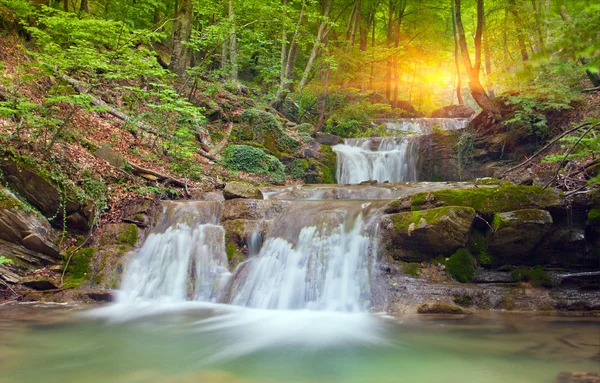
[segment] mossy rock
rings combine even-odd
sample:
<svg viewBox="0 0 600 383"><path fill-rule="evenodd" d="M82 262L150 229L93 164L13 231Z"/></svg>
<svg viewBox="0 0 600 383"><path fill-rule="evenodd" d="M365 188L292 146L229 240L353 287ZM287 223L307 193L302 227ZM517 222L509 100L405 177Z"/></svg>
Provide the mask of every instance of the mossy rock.
<svg viewBox="0 0 600 383"><path fill-rule="evenodd" d="M305 174L304 179L306 184L335 184L335 173L332 173L330 168L325 165L324 164L313 159L308 159L308 167Z"/></svg>
<svg viewBox="0 0 600 383"><path fill-rule="evenodd" d="M587 217L587 224L590 225L599 225L600 227L600 208L593 208L589 210Z"/></svg>
<svg viewBox="0 0 600 383"><path fill-rule="evenodd" d="M419 314L451 314L449 315L465 314L465 310L460 307L452 305L439 303L436 303L431 305L427 304L423 304L416 309Z"/></svg>
<svg viewBox="0 0 600 383"><path fill-rule="evenodd" d="M281 153L286 153L298 150L301 146L299 142L294 138L287 134L273 114L257 109L247 109L242 112L239 117L240 124L238 124L234 127L233 136L236 141L250 141L259 143L272 153L278 157Z"/></svg>
<svg viewBox="0 0 600 383"><path fill-rule="evenodd" d="M488 252L496 258L501 265L505 263L514 265L533 264L535 261L532 257L533 252L540 243L545 234L549 231L552 226L553 222L552 216L546 210L530 209L525 209L509 212L496 214L493 219L492 226L493 230L488 239Z"/></svg>
<svg viewBox="0 0 600 383"><path fill-rule="evenodd" d="M65 263L66 267L63 287L71 288L80 286L90 278L90 263L97 250L96 248L82 248L73 253L68 253L65 257Z"/></svg>
<svg viewBox="0 0 600 383"><path fill-rule="evenodd" d="M226 184L223 190L223 195L226 200L238 198L257 199L263 199L263 195L261 191L257 188L247 183L238 181L231 181Z"/></svg>
<svg viewBox="0 0 600 383"><path fill-rule="evenodd" d="M473 257L469 251L465 249L459 249L451 256L446 263L446 268L452 277L457 281L463 283L468 283L472 281L474 277L475 271L475 265Z"/></svg>
<svg viewBox="0 0 600 383"><path fill-rule="evenodd" d="M384 229L381 233L383 243L387 243L384 247L394 259L412 262L412 261L421 262L440 256L450 255L459 248L464 247L467 241L476 212L472 208L466 207L449 206L429 210L392 214L384 217L382 226Z"/></svg>
<svg viewBox="0 0 600 383"><path fill-rule="evenodd" d="M133 246L137 243L139 235L139 231L138 227L134 224L120 223L115 224L108 224L103 226L103 230L100 242L102 246L115 244L120 245L124 245Z"/></svg>
<svg viewBox="0 0 600 383"><path fill-rule="evenodd" d="M509 184L504 184L496 187L482 187L466 189L448 189L430 192L426 192L414 194L411 198L411 210L416 211L437 206L466 206L471 207L480 213L488 215L516 210L532 208L543 208L559 206L563 203L560 193L552 189L543 189L538 186L525 186Z"/></svg>
<svg viewBox="0 0 600 383"><path fill-rule="evenodd" d="M512 273L513 279L517 282L529 282L532 286L541 287L552 287L552 281L548 273L544 270L542 266L538 265L533 268L529 269L523 269L523 268L515 270Z"/></svg>

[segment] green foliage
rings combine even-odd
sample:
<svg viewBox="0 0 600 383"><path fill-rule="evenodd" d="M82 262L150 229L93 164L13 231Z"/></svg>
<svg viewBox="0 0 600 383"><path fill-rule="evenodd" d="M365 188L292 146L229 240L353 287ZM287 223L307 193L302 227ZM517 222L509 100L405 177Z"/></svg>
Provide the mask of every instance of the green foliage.
<svg viewBox="0 0 600 383"><path fill-rule="evenodd" d="M356 137L360 136L362 131L363 125L360 121L348 119L339 120L329 119L325 128L325 132L333 134L343 138L347 138Z"/></svg>
<svg viewBox="0 0 600 383"><path fill-rule="evenodd" d="M531 269L517 269L512 272L513 279L517 282L530 282L532 286L541 287L539 286L548 287L552 287L552 282L549 276L542 266L538 265Z"/></svg>
<svg viewBox="0 0 600 383"><path fill-rule="evenodd" d="M7 264L13 262L12 260L7 258L4 256L0 256L0 265L3 264Z"/></svg>
<svg viewBox="0 0 600 383"><path fill-rule="evenodd" d="M561 162L565 159L565 154L569 149L570 151L568 159L574 161L583 160L589 158L593 159L597 157L600 152L600 129L593 130L580 139L581 135L590 127L588 125L569 135L564 137L560 141L563 153L557 154L553 154L545 156L542 161L544 163L552 163ZM597 119L587 119L586 122L590 124L595 125L600 123ZM600 179L591 178L590 184L600 182ZM570 148L578 142L577 146L572 149Z"/></svg>
<svg viewBox="0 0 600 383"><path fill-rule="evenodd" d="M303 179L305 175L305 173L309 167L309 164L307 160L303 159L297 159L292 162L292 163L287 169L287 173L289 174L291 178L296 179Z"/></svg>
<svg viewBox="0 0 600 383"><path fill-rule="evenodd" d="M457 153L457 160L459 169L459 173L467 165L473 161L473 157L475 152L475 141L471 133L467 132L463 132L460 136L457 143L456 147Z"/></svg>
<svg viewBox="0 0 600 383"><path fill-rule="evenodd" d="M473 258L471 254L468 250L464 249L459 249L449 258L446 264L446 267L452 277L459 282L464 283L468 283L472 281L474 276L475 270L475 264Z"/></svg>
<svg viewBox="0 0 600 383"><path fill-rule="evenodd" d="M589 224L595 224L600 223L600 208L592 208L588 213L587 219Z"/></svg>
<svg viewBox="0 0 600 383"><path fill-rule="evenodd" d="M551 135L551 128L547 124L547 114L553 111L562 111L571 109L570 104L578 98L569 87L562 87L554 89L543 88L539 83L536 87L531 89L518 95L511 95L507 97L508 101L514 110L512 116L504 122L512 128L519 128L524 127L529 135L534 135L540 138L544 139ZM552 86L557 87L553 82ZM539 93L543 91L543 95Z"/></svg>
<svg viewBox="0 0 600 383"><path fill-rule="evenodd" d="M300 143L295 139L287 134L273 115L265 111L254 109L246 109L240 114L239 119L241 123L235 128L234 135L236 140L244 142L256 142L261 144L272 153L277 155L281 152L285 152L294 151L300 148Z"/></svg>
<svg viewBox="0 0 600 383"><path fill-rule="evenodd" d="M267 154L261 149L245 145L230 145L222 152L223 158L222 163L227 169L237 171L243 171L251 173L265 174L269 174L275 182L285 182L285 166L275 157Z"/></svg>

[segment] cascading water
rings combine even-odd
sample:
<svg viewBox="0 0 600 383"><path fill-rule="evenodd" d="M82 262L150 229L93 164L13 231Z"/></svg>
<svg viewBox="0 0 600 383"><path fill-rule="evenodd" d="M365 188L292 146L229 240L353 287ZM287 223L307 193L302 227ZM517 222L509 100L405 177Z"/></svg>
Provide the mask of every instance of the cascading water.
<svg viewBox="0 0 600 383"><path fill-rule="evenodd" d="M411 182L418 181L417 167L418 159L418 150L416 136L433 133L436 129L443 130L456 130L464 128L468 123L469 119L433 118L415 118L390 121L383 121L388 132L397 132L402 135L391 137L381 137L357 139L346 139L344 143L333 147L337 155L337 179L339 184L356 184L366 181L374 180L378 182Z"/></svg>
<svg viewBox="0 0 600 383"><path fill-rule="evenodd" d="M190 300L203 301L214 301L218 298L230 275L224 243L224 229L219 223L222 206L220 202L193 202L166 204L161 221L129 264L123 279L119 299L121 303L134 303L138 301L151 300L174 302Z"/></svg>
<svg viewBox="0 0 600 383"><path fill-rule="evenodd" d="M337 145L332 148L337 153L337 179L339 184L357 184L364 181L375 180L379 182L404 182L417 180L416 161L417 157L414 148L414 140L410 137L385 137L383 138L347 139L343 145Z"/></svg>

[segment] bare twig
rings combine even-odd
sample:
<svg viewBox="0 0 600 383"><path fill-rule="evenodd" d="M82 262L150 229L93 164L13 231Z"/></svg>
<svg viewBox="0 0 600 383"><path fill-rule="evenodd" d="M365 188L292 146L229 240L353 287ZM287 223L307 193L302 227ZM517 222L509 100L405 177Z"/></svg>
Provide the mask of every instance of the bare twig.
<svg viewBox="0 0 600 383"><path fill-rule="evenodd" d="M598 91L600 91L600 86L596 86L598 87L589 88L582 90L582 93L590 93Z"/></svg>
<svg viewBox="0 0 600 383"><path fill-rule="evenodd" d="M572 129L566 131L562 133L553 139L529 158L525 161L507 170L503 174L503 176L510 172L511 172L524 166L530 162L540 154L550 147L556 142L568 134L587 126L588 126L592 123L584 123Z"/></svg>
<svg viewBox="0 0 600 383"><path fill-rule="evenodd" d="M547 188L550 184L556 180L560 171L565 164L567 160L568 157L574 149L589 132L600 125L600 124L596 124L589 127L568 150L565 155L552 179L545 184L543 188Z"/></svg>

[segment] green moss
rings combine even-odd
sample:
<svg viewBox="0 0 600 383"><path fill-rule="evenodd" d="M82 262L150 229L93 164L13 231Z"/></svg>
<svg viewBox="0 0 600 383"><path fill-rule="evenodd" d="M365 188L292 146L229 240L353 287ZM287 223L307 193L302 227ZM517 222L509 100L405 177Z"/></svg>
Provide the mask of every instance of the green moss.
<svg viewBox="0 0 600 383"><path fill-rule="evenodd" d="M454 279L462 283L468 283L472 281L474 276L475 270L475 266L473 258L470 252L466 249L459 249L449 258L446 264L446 268Z"/></svg>
<svg viewBox="0 0 600 383"><path fill-rule="evenodd" d="M464 207L448 206L433 209L394 214L390 216L394 225L394 228L399 232L406 232L411 225L417 226L423 224L433 224L439 221L442 217L447 216L452 209L465 209Z"/></svg>
<svg viewBox="0 0 600 383"><path fill-rule="evenodd" d="M462 190L452 189L441 190L428 193L418 193L412 196L411 201L411 210L419 210L428 202L445 205L460 206L468 206L473 208L480 213L489 214L497 213L529 208L536 208L557 205L560 201L560 197L556 192L550 189L543 189L538 186L525 186L509 184L504 184L496 187L489 187L465 189Z"/></svg>
<svg viewBox="0 0 600 383"><path fill-rule="evenodd" d="M93 248L83 248L74 253L68 253L65 257L65 266L66 264L65 277L63 287L70 288L79 286L88 279L90 270L89 262L98 249ZM67 266L66 263L70 256L70 260Z"/></svg>
<svg viewBox="0 0 600 383"><path fill-rule="evenodd" d="M298 125L296 129L298 133L305 133L310 135L311 134L315 131L315 127L312 124L308 123L303 123L299 125Z"/></svg>
<svg viewBox="0 0 600 383"><path fill-rule="evenodd" d="M593 208L589 210L588 217L587 217L589 225L590 224L595 224L600 223L600 208Z"/></svg>
<svg viewBox="0 0 600 383"><path fill-rule="evenodd" d="M306 170L308 169L309 165L308 161L305 159L297 159L292 162L292 164L287 167L287 172L290 176L291 178L296 179L303 179L305 175Z"/></svg>
<svg viewBox="0 0 600 383"><path fill-rule="evenodd" d="M234 243L228 243L226 246L226 252L228 260L231 263L236 253L237 249Z"/></svg>
<svg viewBox="0 0 600 383"><path fill-rule="evenodd" d="M482 252L476 254L476 258L479 264L483 267L488 268L492 266L496 263L495 257L486 251L482 251Z"/></svg>
<svg viewBox="0 0 600 383"><path fill-rule="evenodd" d="M515 270L512 273L513 279L517 282L529 282L532 286L541 287L541 286L548 287L552 287L552 282L549 276L542 266L538 265L531 269L525 269L523 268Z"/></svg>
<svg viewBox="0 0 600 383"><path fill-rule="evenodd" d="M330 169L322 163L317 161L311 158L308 163L308 168L305 175L304 179L307 184L335 184L335 178L334 173L332 174Z"/></svg>
<svg viewBox="0 0 600 383"><path fill-rule="evenodd" d="M404 274L412 276L417 277L420 275L420 268L419 264L414 262L412 263L406 263L402 262L402 267Z"/></svg>
<svg viewBox="0 0 600 383"><path fill-rule="evenodd" d="M446 265L447 261L446 257L442 256L438 256L430 261L431 264L436 265Z"/></svg>
<svg viewBox="0 0 600 383"><path fill-rule="evenodd" d="M459 295L458 294L453 297L453 302L462 307L468 307L472 306L473 302L473 300L472 296L468 295L469 294Z"/></svg>
<svg viewBox="0 0 600 383"><path fill-rule="evenodd" d="M328 168L331 175L332 184L336 183L337 161L337 156L336 152L332 150L331 146L325 145L321 145L322 163Z"/></svg>
<svg viewBox="0 0 600 383"><path fill-rule="evenodd" d="M134 224L128 224L120 234L118 235L117 240L118 243L133 246L137 243L138 237L138 227Z"/></svg>
<svg viewBox="0 0 600 383"><path fill-rule="evenodd" d="M512 212L510 220L503 217L499 214L495 215L492 222L492 227L495 232L503 228L512 226L516 223L537 221L546 222L546 216L543 211L539 210L529 209L525 209Z"/></svg>
<svg viewBox="0 0 600 383"><path fill-rule="evenodd" d="M464 314L464 310L460 307L446 304L436 303L431 306L427 304L422 305L417 308L417 312L421 314Z"/></svg>
<svg viewBox="0 0 600 383"><path fill-rule="evenodd" d="M230 170L239 171L245 171L251 173L266 174L270 175L273 181L281 183L285 181L285 167L278 159L273 156L266 154L263 150L245 145L230 145L222 152L223 158L222 164Z"/></svg>
<svg viewBox="0 0 600 383"><path fill-rule="evenodd" d="M257 109L247 109L240 114L239 119L241 123L235 126L232 136L234 141L242 141L245 143L249 141L256 142L261 144L274 155L278 156L282 153L298 150L301 146L297 140L287 134L273 115L265 111Z"/></svg>

